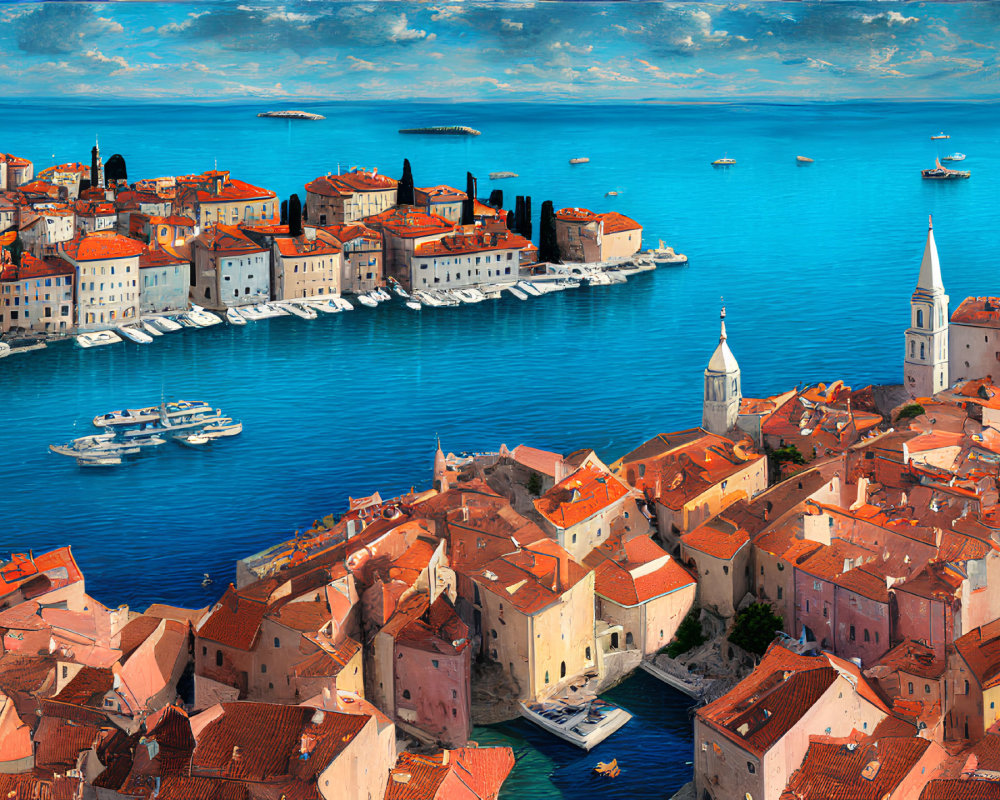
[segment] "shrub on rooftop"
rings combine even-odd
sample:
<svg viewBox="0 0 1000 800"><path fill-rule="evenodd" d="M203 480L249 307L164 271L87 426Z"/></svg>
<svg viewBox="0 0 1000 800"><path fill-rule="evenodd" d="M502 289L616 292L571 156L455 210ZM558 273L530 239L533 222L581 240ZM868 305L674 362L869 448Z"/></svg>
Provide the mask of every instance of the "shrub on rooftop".
<svg viewBox="0 0 1000 800"><path fill-rule="evenodd" d="M532 471L527 481L526 489L533 495L537 497L541 495L543 485L541 476L539 473Z"/></svg>
<svg viewBox="0 0 1000 800"><path fill-rule="evenodd" d="M911 403L903 407L898 414L897 421L914 418L923 415L925 411L924 407L917 403Z"/></svg>
<svg viewBox="0 0 1000 800"><path fill-rule="evenodd" d="M758 655L763 655L767 648L783 625L783 618L775 614L770 604L757 602L750 605L742 611L737 612L732 629L727 637L729 641L749 652Z"/></svg>

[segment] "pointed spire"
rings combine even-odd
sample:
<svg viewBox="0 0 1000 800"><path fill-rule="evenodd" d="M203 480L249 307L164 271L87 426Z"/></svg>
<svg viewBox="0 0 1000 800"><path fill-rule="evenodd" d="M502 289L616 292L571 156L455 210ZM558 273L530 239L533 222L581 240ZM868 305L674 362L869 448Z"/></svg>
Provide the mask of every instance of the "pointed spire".
<svg viewBox="0 0 1000 800"><path fill-rule="evenodd" d="M722 304L720 314L720 324L721 328L720 337L720 343L725 341L727 339L727 335L725 325L726 308Z"/></svg>
<svg viewBox="0 0 1000 800"><path fill-rule="evenodd" d="M727 336L725 324L725 317L726 315L725 306L722 306L720 313L720 336L719 343L708 365L708 370L717 373L731 373L739 369L738 364L729 347L727 341Z"/></svg>
<svg viewBox="0 0 1000 800"><path fill-rule="evenodd" d="M941 276L939 259L933 232L932 216L929 216L929 223L926 244L921 264L917 288L926 290L936 293L944 293L944 288Z"/></svg>

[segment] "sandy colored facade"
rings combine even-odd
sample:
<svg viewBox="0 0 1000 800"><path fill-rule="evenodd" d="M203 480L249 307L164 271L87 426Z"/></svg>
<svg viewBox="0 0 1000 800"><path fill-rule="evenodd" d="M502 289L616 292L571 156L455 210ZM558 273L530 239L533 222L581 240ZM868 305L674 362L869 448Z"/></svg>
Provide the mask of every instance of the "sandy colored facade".
<svg viewBox="0 0 1000 800"><path fill-rule="evenodd" d="M681 539L680 560L696 573L698 578L698 604L725 618L733 617L740 602L751 587L750 570L750 560L751 550L748 538L732 547L717 551L713 547L711 552L701 545L696 546L686 536Z"/></svg>
<svg viewBox="0 0 1000 800"><path fill-rule="evenodd" d="M345 293L364 293L383 285L383 245L381 233L360 223L338 226L328 226L325 230L336 238L342 245L342 271L340 281L340 292Z"/></svg>
<svg viewBox="0 0 1000 800"><path fill-rule="evenodd" d="M38 207L32 213L32 219L27 221L22 219L19 235L27 251L37 256L53 253L60 244L69 242L74 238L76 227L76 217L73 209L50 207L52 208Z"/></svg>
<svg viewBox="0 0 1000 800"><path fill-rule="evenodd" d="M229 172L214 170L195 176L186 176L178 181L176 200L173 205L175 212L195 220L203 231L213 224L234 226L240 223L278 224L280 207L276 194L272 191L230 178ZM147 213L169 213L158 208Z"/></svg>
<svg viewBox="0 0 1000 800"><path fill-rule="evenodd" d="M408 288L413 288L410 281L410 268L415 250L421 245L441 239L453 233L457 227L454 223L441 217L427 214L411 206L406 207L400 206L366 219L365 224L369 227L379 231L383 238L384 259L383 264L384 274L394 278Z"/></svg>
<svg viewBox="0 0 1000 800"><path fill-rule="evenodd" d="M140 293L139 280L139 258L144 248L142 244L113 233L100 233L78 238L62 246L60 250L61 256L76 268L75 282L76 290L76 328L81 331L101 330L134 322L139 318Z"/></svg>
<svg viewBox="0 0 1000 800"><path fill-rule="evenodd" d="M563 208L556 213L556 235L560 256L564 262L599 262L632 256L642 248L642 227L636 221L616 212L597 214L585 208Z"/></svg>
<svg viewBox="0 0 1000 800"><path fill-rule="evenodd" d="M645 656L651 656L671 642L681 622L696 602L697 583L691 582L646 601L632 605L625 605L605 597L598 592L596 596L596 616L613 626L618 624L622 629L622 636L618 644L621 649L637 648ZM611 646L614 650L616 642L612 638Z"/></svg>
<svg viewBox="0 0 1000 800"><path fill-rule="evenodd" d="M20 266L16 268L11 264L4 264L0 270L0 332L8 332L15 327L36 332L68 332L74 328L74 292L73 283L75 271L72 265L59 259L43 261L22 253Z"/></svg>
<svg viewBox="0 0 1000 800"><path fill-rule="evenodd" d="M276 300L287 300L337 295L341 292L340 281L342 270L342 254L340 246L332 241L326 241L318 236L312 239L305 237L275 237L271 256L274 264L273 295ZM323 236L333 239L327 233Z"/></svg>
<svg viewBox="0 0 1000 800"><path fill-rule="evenodd" d="M437 186L421 188L417 186L414 190L414 204L428 214L437 215L456 223L461 223L463 204L467 197L467 193L446 185Z"/></svg>
<svg viewBox="0 0 1000 800"><path fill-rule="evenodd" d="M397 192L397 181L387 176L378 174L377 170L354 170L336 175L330 173L315 179L306 185L306 201L305 214L309 223L321 227L359 222L368 217L380 214L396 204Z"/></svg>
<svg viewBox="0 0 1000 800"><path fill-rule="evenodd" d="M523 237L508 231L504 225L498 225L495 230L445 236L439 240L426 242L415 247L410 262L408 284L414 289L443 289L503 282L513 282L518 279L522 253L531 248L531 243Z"/></svg>
<svg viewBox="0 0 1000 800"><path fill-rule="evenodd" d="M323 800L342 800L347 797L359 800L380 800L384 797L389 774L396 762L395 737L380 736L378 721L371 715L368 722L331 764L317 776L317 787Z"/></svg>
<svg viewBox="0 0 1000 800"><path fill-rule="evenodd" d="M4 173L0 186L0 190L12 189L33 180L34 170L32 162L26 159L10 154L0 154L0 172Z"/></svg>

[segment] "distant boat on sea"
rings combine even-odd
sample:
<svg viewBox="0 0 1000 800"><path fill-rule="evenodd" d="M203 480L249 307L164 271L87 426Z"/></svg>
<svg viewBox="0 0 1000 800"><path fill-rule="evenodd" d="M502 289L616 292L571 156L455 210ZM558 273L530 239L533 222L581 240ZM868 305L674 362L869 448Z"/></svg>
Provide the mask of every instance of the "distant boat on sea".
<svg viewBox="0 0 1000 800"><path fill-rule="evenodd" d="M948 135L943 132L938 132L940 133L930 136L931 140L937 140L950 139L950 135Z"/></svg>
<svg viewBox="0 0 1000 800"><path fill-rule="evenodd" d="M508 171L498 171L489 173L490 180L496 180L510 178L516 178L520 176L517 173Z"/></svg>
<svg viewBox="0 0 1000 800"><path fill-rule="evenodd" d="M480 131L467 126L430 126L428 127L421 127L404 129L400 129L398 133L405 134L426 134L449 135L456 135L477 136L482 135Z"/></svg>
<svg viewBox="0 0 1000 800"><path fill-rule="evenodd" d="M941 157L943 161L953 161L951 162L960 161L965 161L966 155L958 152Z"/></svg>
<svg viewBox="0 0 1000 800"><path fill-rule="evenodd" d="M614 190L613 190L606 192L605 197L613 197L618 196L619 192Z"/></svg>
<svg viewBox="0 0 1000 800"><path fill-rule="evenodd" d="M571 158L568 162L572 165L588 163L590 161L589 157L579 157L577 158Z"/></svg>
<svg viewBox="0 0 1000 800"><path fill-rule="evenodd" d="M258 113L257 116L262 117L311 120L323 120L326 116L297 110L286 110L284 111L273 111Z"/></svg>
<svg viewBox="0 0 1000 800"><path fill-rule="evenodd" d="M712 162L712 166L724 166L728 167L737 163L735 159L727 157L719 158Z"/></svg>
<svg viewBox="0 0 1000 800"><path fill-rule="evenodd" d="M813 163L814 159L804 156L796 156L796 161L801 164L808 163Z"/></svg>
<svg viewBox="0 0 1000 800"><path fill-rule="evenodd" d="M931 169L920 170L923 179L945 180L966 179L971 176L971 172L967 171L955 170L943 167L940 162L940 160L936 160L936 166Z"/></svg>

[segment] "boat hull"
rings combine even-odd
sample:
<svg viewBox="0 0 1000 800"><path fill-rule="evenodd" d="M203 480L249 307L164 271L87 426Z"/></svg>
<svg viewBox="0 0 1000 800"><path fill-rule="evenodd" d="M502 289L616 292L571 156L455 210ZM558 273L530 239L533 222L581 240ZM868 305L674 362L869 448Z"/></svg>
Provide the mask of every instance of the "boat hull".
<svg viewBox="0 0 1000 800"><path fill-rule="evenodd" d="M594 748L620 729L632 718L631 714L623 709L616 707L608 713L603 722L586 735L582 735L566 727L555 724L540 714L535 712L522 702L519 709L522 716L544 730L581 749L588 751Z"/></svg>

